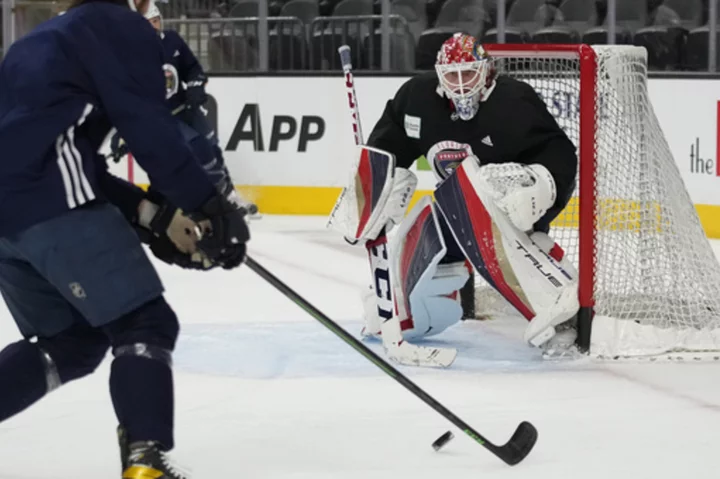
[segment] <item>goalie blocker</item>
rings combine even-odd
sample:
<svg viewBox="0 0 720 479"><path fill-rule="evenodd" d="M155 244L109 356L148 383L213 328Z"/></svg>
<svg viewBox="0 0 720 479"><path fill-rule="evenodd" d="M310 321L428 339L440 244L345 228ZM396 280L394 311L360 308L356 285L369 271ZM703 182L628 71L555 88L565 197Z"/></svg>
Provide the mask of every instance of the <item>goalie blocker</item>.
<svg viewBox="0 0 720 479"><path fill-rule="evenodd" d="M363 295L365 327L362 333L367 336L381 336L389 314L397 320L404 339L414 339L440 333L463 318L459 291L467 282L473 268L530 321L524 337L531 344L541 347L555 335L555 326L573 317L578 310L576 273L569 261L563 261L562 251L545 233L535 232L529 236L522 230L530 227L554 202L554 182L545 169L538 165L507 164L480 166L476 157L470 156L437 188L435 204L429 197L423 198L404 220L383 253L388 255L390 281L375 281ZM381 230L400 223L415 186L414 174L398 167L393 176L379 163L371 161L371 157L386 154L380 150L361 146L358 166L349 187L345 189L331 215L331 224L351 242L372 238ZM389 313L378 306L378 297L394 298L384 309L395 309Z"/></svg>

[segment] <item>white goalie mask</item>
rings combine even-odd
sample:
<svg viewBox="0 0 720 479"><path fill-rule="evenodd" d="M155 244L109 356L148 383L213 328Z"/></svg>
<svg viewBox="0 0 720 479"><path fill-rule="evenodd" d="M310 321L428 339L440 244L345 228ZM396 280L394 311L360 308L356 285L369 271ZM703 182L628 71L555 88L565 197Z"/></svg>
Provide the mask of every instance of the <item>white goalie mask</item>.
<svg viewBox="0 0 720 479"><path fill-rule="evenodd" d="M452 101L457 116L463 120L471 120L477 113L480 102L486 99L495 81L495 71L492 60L482 46L474 37L461 33L457 33L443 43L437 55L436 68L440 87L445 96Z"/></svg>

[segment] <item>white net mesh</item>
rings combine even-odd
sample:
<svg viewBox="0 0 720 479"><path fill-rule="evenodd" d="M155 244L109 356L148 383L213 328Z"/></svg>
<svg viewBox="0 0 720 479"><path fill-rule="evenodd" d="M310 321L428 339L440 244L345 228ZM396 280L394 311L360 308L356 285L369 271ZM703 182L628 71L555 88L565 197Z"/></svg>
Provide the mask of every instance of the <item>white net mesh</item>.
<svg viewBox="0 0 720 479"><path fill-rule="evenodd" d="M606 356L633 356L656 355L671 352L700 352L720 350L720 268L704 232L650 103L647 91L646 53L643 48L628 46L592 47L597 56L596 94L594 103L596 168L594 174L596 203L594 269L595 316L590 353ZM545 101L550 111L575 144L580 146L580 57L537 51L530 53L492 51L499 71L525 81L532 85ZM554 223L550 234L563 248L576 266L580 263L578 240L579 222L578 194L577 190L575 196ZM475 306L478 317L507 314L511 307L477 277Z"/></svg>

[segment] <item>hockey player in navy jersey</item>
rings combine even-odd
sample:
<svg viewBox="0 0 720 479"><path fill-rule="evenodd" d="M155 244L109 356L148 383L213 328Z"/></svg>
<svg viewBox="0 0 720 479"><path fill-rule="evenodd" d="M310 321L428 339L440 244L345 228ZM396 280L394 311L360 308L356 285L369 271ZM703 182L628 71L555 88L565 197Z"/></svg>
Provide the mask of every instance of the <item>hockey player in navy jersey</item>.
<svg viewBox="0 0 720 479"><path fill-rule="evenodd" d="M185 235L208 260L229 269L241 264L249 234L242 212L219 193L183 139L165 103L164 54L156 33L143 17L149 0L75 0L67 12L40 25L9 48L0 66L0 234L0 291L24 339L8 345L0 353L0 422L20 412L60 385L92 373L111 349L110 395L120 424L123 479L157 478L176 479L186 478L169 464L166 452L173 447L173 388L171 357L179 331L177 317L163 298L163 287L130 223L153 230L150 239L167 237L178 218L162 206L148 210L144 192L108 174L104 158L96 152L113 125L119 130L160 195L187 212L193 226ZM83 476L80 461L76 473Z"/></svg>
<svg viewBox="0 0 720 479"><path fill-rule="evenodd" d="M145 15L160 37L165 56L163 71L165 75L167 106L180 121L180 128L183 135L215 184L223 193L236 195L233 183L228 172L216 134L207 121L203 107L208 99L205 89L208 79L200 63L184 40L173 30L162 30L162 14L153 3Z"/></svg>
<svg viewBox="0 0 720 479"><path fill-rule="evenodd" d="M185 139L219 191L227 196L232 202L242 206L252 214L257 213L257 207L240 196L235 189L224 159L215 131L210 126L203 108L208 98L205 89L207 78L201 65L185 41L173 30L163 30L161 11L153 3L144 15L159 34L165 55L163 70L165 76L167 105L179 123L179 127ZM117 133L111 142L112 155L117 161L130 150Z"/></svg>

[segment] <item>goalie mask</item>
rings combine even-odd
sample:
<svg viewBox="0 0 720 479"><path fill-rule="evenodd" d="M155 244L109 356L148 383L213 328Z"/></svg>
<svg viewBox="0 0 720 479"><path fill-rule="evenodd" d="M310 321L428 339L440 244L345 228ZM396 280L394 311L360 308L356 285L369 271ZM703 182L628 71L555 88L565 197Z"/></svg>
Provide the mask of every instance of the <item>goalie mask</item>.
<svg viewBox="0 0 720 479"><path fill-rule="evenodd" d="M471 120L477 113L480 102L485 100L489 94L495 80L495 71L492 60L482 46L474 37L461 33L457 33L443 43L438 53L436 63L436 70L441 90L451 101L454 106L458 117L463 120Z"/></svg>

